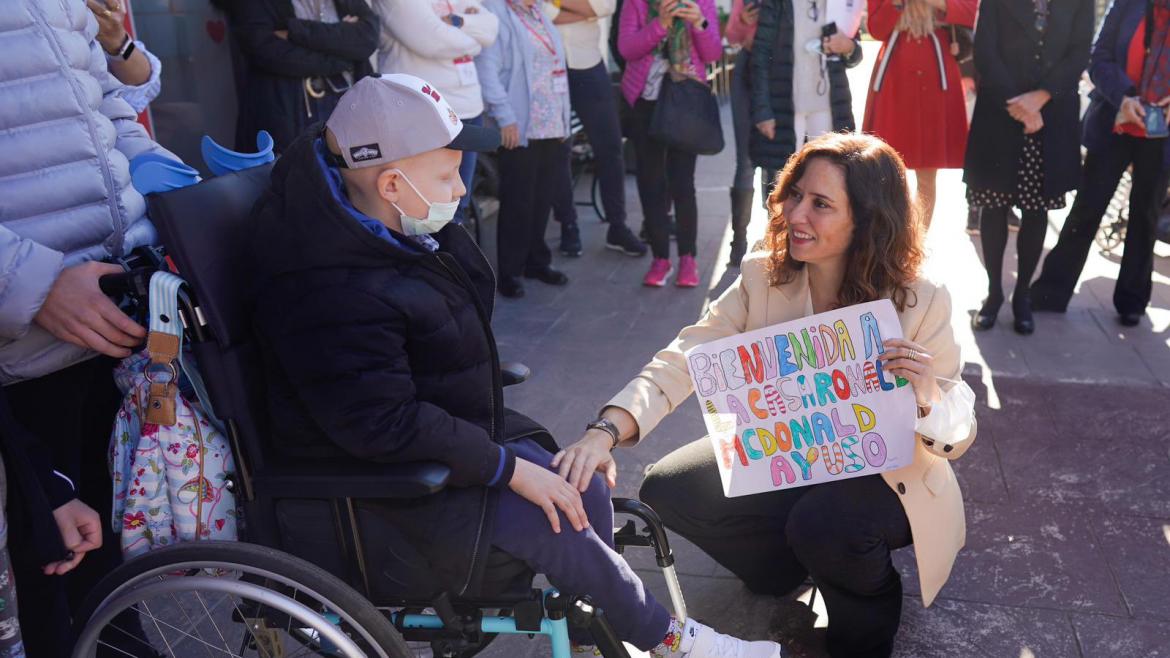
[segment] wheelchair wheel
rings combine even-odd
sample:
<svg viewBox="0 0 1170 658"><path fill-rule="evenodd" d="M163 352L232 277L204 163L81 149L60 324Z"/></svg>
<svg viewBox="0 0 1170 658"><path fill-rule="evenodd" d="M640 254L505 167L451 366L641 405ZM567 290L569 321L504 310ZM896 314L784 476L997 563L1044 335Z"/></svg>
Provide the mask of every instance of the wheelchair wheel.
<svg viewBox="0 0 1170 658"><path fill-rule="evenodd" d="M604 223L608 221L605 215L601 195L601 190L600 179L595 169L591 189L591 204L600 221Z"/></svg>
<svg viewBox="0 0 1170 658"><path fill-rule="evenodd" d="M1111 219L1107 216L1094 237L1094 241L1103 252L1110 253L1123 243L1125 238L1127 225L1127 217L1122 217L1115 219Z"/></svg>
<svg viewBox="0 0 1170 658"><path fill-rule="evenodd" d="M1131 172L1126 171L1121 178L1113 196L1108 205L1100 227L1094 238L1095 242L1102 251L1109 253L1113 251L1124 242L1128 220L1130 190L1132 186Z"/></svg>
<svg viewBox="0 0 1170 658"><path fill-rule="evenodd" d="M299 656L325 656L401 658L413 655L389 620L366 599L333 575L305 561L273 549L248 543L203 541L179 544L152 552L123 564L105 577L92 592L76 618L78 639L73 658L111 655L143 657L229 656L275 658Z"/></svg>

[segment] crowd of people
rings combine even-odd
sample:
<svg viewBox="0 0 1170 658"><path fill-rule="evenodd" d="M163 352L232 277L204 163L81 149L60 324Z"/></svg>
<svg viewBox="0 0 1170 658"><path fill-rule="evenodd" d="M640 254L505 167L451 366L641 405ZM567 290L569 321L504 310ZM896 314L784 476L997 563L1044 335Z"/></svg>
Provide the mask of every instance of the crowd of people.
<svg viewBox="0 0 1170 658"><path fill-rule="evenodd" d="M616 0L506 1L500 6L473 0L422 2L384 0L350 9L325 2L314 17L307 3L287 2L228 5L253 80L237 133L243 147L257 128L267 127L281 147L308 124L321 118L355 78L369 74L369 58L375 55L379 73L418 73L445 93L462 121L498 126L506 137L500 154L499 291L505 298L524 295L524 278L564 286L569 278L555 268L544 235L550 215L560 223L562 256L582 255L569 160L570 110L579 117L593 150L607 228L606 247L636 257L653 252L644 285L698 286L693 153L666 146L648 135L663 75L706 80L706 65L724 54L714 2L635 0L619 5ZM937 170L963 168L974 220L969 230L980 234L990 288L972 324L978 331L993 328L1005 297L1002 287L1003 254L1010 229L1019 229L1017 283L1010 300L1016 332L1034 332L1033 310L1065 310L1102 208L1111 196L1120 159L1092 177L1081 175L1078 81L1089 62L1095 8L1084 0L1059 13L1037 0L1029 12L975 0L869 0L864 26L882 45L875 62L860 129L891 143L914 173L919 214L928 228L934 215ZM733 0L724 35L729 46L737 47L731 97L736 168L729 191L732 237L728 266L737 267L746 250L756 168L766 196L787 159L807 141L825 133L857 130L846 70L861 61L856 24L821 34L828 16L848 0L810 0L799 8L762 0ZM1142 220L1119 282L1117 308L1122 323L1134 325L1145 311L1143 276L1152 263L1152 235ZM1062 241L1034 290L1048 211L1058 209L1083 179L1087 188ZM623 136L633 145L643 225L638 235L626 225ZM609 17L615 23L612 58L621 65L620 103L614 101L599 20ZM1126 73L1143 85L1158 79L1126 50L1106 62L1133 64ZM460 171L465 187L474 190L475 154L467 154ZM1142 113L1134 109L1130 126L1119 133L1140 139ZM974 86L978 97L968 131L967 92ZM1135 197L1165 186L1142 179ZM1110 140L1111 126L1103 137L1086 135L1087 146ZM1134 217L1148 217L1156 204L1143 202ZM465 219L470 193L461 199L457 219ZM1084 166L1106 167L1094 153ZM983 28L971 36L978 8ZM974 71L962 72L961 61L973 59ZM676 242L677 260L671 261L671 238Z"/></svg>
<svg viewBox="0 0 1170 658"><path fill-rule="evenodd" d="M1139 325L1150 302L1155 220L1170 178L1170 1L1115 0L1094 42L1092 0L1052 8L1049 0L867 0L867 33L881 42L858 136L846 72L863 58L856 26L839 7L854 0L734 0L723 35L715 0L220 0L242 57L237 146L249 151L259 130L269 131L282 158L273 180L304 177L256 210L269 242L254 246L262 275L279 276L292 314L266 326L268 375L287 397L272 406L290 432L325 443L357 426L429 440L424 427L455 427L457 484L500 503L499 532L482 536L602 601L623 638L657 656L782 655L774 643L747 643L671 617L617 554L605 530L615 448L639 441L691 393L683 351L694 344L872 298L889 296L914 334L890 347L889 368L914 384L920 424L919 468L942 474L976 437L973 422L953 442L920 423L950 395L959 367L946 286L920 278L923 237L934 213L937 169L962 167L990 285L972 326L990 330L1005 299L1002 272L1013 207L1020 211L1017 280L1010 301L1017 333L1034 332L1033 310L1065 311L1105 209L1126 169L1133 178L1126 245L1113 301L1122 325ZM106 458L111 422L121 399L110 374L115 362L139 347L147 333L101 292L97 282L132 248L158 242L143 196L131 185L131 160L147 153L177 161L135 118L161 90L161 62L126 32L121 0L17 0L0 8L0 43L14 60L5 70L0 190L0 549L0 655L68 656L72 637L61 631L92 586L121 559L108 519L113 495ZM652 130L666 87L683 80L706 82L707 64L724 55L724 40L739 48L730 91L736 165L730 188L730 266L743 268L740 280L607 405L582 438L568 447L506 435L517 420L476 397L499 367L480 327L495 295L523 297L526 281L567 286L545 238L550 215L560 222L562 256L582 255L570 165L571 116L579 118L593 151L607 228L605 247L632 257L652 256L643 285L698 287L696 152L660 141ZM955 478L924 496L925 472L868 478L775 494L757 508L726 510L711 451L698 442L664 457L642 490L666 521L759 592L785 593L810 575L824 593L832 620L828 645L832 656L889 656L900 618L901 582L889 552L915 542L926 604L946 581L963 536L962 504ZM468 216L478 151L492 151L498 132L499 206L496 271L457 224ZM645 241L627 224L624 138L632 144ZM758 167L769 220L767 239L754 251L746 240ZM330 218L363 224L371 235L340 234L305 214L313 195L324 194ZM1075 201L1054 249L1040 267L1047 217L1075 189ZM468 275L456 288L417 262L442 250ZM968 127L961 50L972 27L976 105ZM321 331L320 317L331 317L330 347L309 357L296 323ZM433 120L430 133L376 120L409 105ZM817 520L826 506L881 521L843 531ZM452 329L432 341L402 334L412 322ZM345 271L350 287L335 291L318 279L321 269ZM832 556L859 544L870 548L846 570ZM393 296L406 288L435 294L406 309ZM1094 86L1082 123L1078 87L1086 69ZM791 303L755 314L776 287ZM368 401L368 423L353 422L354 399ZM353 435L347 451L374 450L378 443ZM321 255L312 263L281 260L314 247ZM605 18L614 23L613 53L603 52ZM620 63L620 87L611 84L609 60ZM434 446L403 451L443 459ZM579 533L565 539L558 518ZM411 370L419 353L429 370Z"/></svg>
<svg viewBox="0 0 1170 658"><path fill-rule="evenodd" d="M873 36L884 41L870 88L863 130L878 135L898 150L916 174L919 209L927 227L934 209L934 177L937 169L962 167L972 214L967 229L979 234L988 282L988 295L971 320L974 330L991 330L1003 303L1003 257L1010 229L1018 229L1016 282L1011 298L1014 331L1025 336L1035 332L1034 311L1066 311L1100 222L1126 168L1133 171L1125 249L1113 299L1120 325L1138 326L1150 302L1156 220L1166 193L1170 157L1165 136L1165 109L1170 103L1164 79L1170 68L1162 43L1169 15L1164 3L1139 0L1113 3L1105 16L1094 44L1095 6L1088 0L1052 8L1047 0L1024 2L941 0L902 3L869 0L869 28ZM974 27L973 50L975 104L969 132L963 108L963 82L955 61L963 45L955 28ZM1048 224L1048 211L1065 207L1067 193L1074 190L1077 196L1057 242L1036 278ZM1079 86L1086 70L1093 87L1082 123Z"/></svg>
<svg viewBox="0 0 1170 658"><path fill-rule="evenodd" d="M525 278L556 286L568 284L568 276L552 267L552 252L543 239L552 208L561 225L560 253L574 258L582 253L570 171L570 111L576 111L592 146L608 230L605 247L632 256L643 256L648 248L626 224L625 177L621 121L602 47L601 20L615 14L616 0L529 0L429 2L378 0L371 7L299 2L237 3L225 5L246 62L248 93L241 109L237 140L244 149L257 129L268 129L281 151L311 123L323 119L353 81L370 73L369 60L375 56L379 73L411 73L427 80L443 93L460 119L473 126L489 123L502 131L503 147L498 153L499 187L498 291L505 297L523 297ZM714 2L630 0L622 14L618 50L628 61L621 91L636 117L629 126L646 124L672 47L694 35L693 61L674 64L680 74L705 80L706 64L723 53ZM638 185L655 260L646 279L647 285L664 285L669 271L669 214L673 205L679 234L679 286L699 285L694 243L697 218L693 186L694 156L657 150L657 144L635 136L646 132L630 128L641 162ZM459 173L466 189L474 189L475 154L468 153ZM471 195L463 195L456 217L464 220Z"/></svg>

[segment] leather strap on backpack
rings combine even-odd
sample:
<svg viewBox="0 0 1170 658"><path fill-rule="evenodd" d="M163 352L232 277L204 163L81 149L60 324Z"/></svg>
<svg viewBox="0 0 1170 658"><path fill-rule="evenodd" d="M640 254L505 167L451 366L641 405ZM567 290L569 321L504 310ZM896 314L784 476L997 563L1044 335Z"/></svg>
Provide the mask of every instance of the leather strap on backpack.
<svg viewBox="0 0 1170 658"><path fill-rule="evenodd" d="M169 426L176 424L176 403L179 375L178 358L181 347L181 338L173 334L151 331L148 336L147 351L150 356L150 362L146 368L145 376L149 384L149 394L145 418L146 422L158 425Z"/></svg>

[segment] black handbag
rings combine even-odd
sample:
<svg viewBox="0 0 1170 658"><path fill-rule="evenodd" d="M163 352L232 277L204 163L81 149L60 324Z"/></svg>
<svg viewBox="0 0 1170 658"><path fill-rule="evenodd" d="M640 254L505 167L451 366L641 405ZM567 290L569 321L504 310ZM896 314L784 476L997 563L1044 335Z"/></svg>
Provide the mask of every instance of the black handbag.
<svg viewBox="0 0 1170 658"><path fill-rule="evenodd" d="M724 143L719 108L715 95L706 84L690 77L676 79L668 73L664 78L650 121L649 137L674 149L699 155L713 155L723 151Z"/></svg>

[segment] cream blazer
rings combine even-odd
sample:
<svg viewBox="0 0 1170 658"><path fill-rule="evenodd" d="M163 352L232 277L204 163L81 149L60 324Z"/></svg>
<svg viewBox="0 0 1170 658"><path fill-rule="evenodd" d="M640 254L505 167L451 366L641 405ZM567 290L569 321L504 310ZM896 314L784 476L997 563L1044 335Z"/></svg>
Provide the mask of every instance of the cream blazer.
<svg viewBox="0 0 1170 658"><path fill-rule="evenodd" d="M687 327L607 404L627 410L638 421L639 439L650 433L666 415L684 403L693 391L684 353L693 347L731 335L813 315L806 273L802 271L792 282L779 286L770 286L766 269L767 253L756 253L743 260L740 278L712 304L699 322ZM977 428L974 424L969 437L952 445L919 437L913 463L903 468L881 474L902 502L911 526L924 605L929 607L949 576L956 555L965 542L965 516L960 489L949 462L962 456L976 436ZM898 315L905 337L924 346L934 358L936 376L956 381L960 378L962 363L952 327L950 294L944 286L920 278L915 284L907 309ZM944 391L954 384L939 382Z"/></svg>

